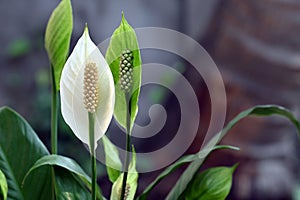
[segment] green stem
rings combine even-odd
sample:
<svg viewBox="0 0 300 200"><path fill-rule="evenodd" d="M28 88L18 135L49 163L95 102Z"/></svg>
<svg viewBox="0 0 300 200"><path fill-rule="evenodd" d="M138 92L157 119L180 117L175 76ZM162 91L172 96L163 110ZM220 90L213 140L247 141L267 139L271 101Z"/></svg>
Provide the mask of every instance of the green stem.
<svg viewBox="0 0 300 200"><path fill-rule="evenodd" d="M122 183L122 187L120 200L124 200L125 195L126 185L128 175L129 159L129 154L131 151L130 146L131 148L130 141L130 128L131 120L130 115L131 107L130 96L127 92L125 95L126 107L127 107L126 120L126 152L125 157L124 170L124 174Z"/></svg>
<svg viewBox="0 0 300 200"><path fill-rule="evenodd" d="M92 200L96 200L96 191L97 173L96 163L95 150L95 144L94 127L95 121L94 114L89 112L88 114L89 124L89 139L90 143L91 159L92 178Z"/></svg>
<svg viewBox="0 0 300 200"><path fill-rule="evenodd" d="M50 72L51 76L51 86L52 90L51 95L52 96L51 103L51 150L52 154L57 154L57 134L58 108L58 93L56 87L54 76L53 66L52 65L50 66L51 70ZM55 172L53 166L51 171L52 181L52 199L54 200L56 197L55 175Z"/></svg>
<svg viewBox="0 0 300 200"><path fill-rule="evenodd" d="M57 135L58 109L58 93L56 87L54 77L54 73L53 68L51 65L51 70L52 88L52 93L51 110L51 150L52 154L57 154Z"/></svg>

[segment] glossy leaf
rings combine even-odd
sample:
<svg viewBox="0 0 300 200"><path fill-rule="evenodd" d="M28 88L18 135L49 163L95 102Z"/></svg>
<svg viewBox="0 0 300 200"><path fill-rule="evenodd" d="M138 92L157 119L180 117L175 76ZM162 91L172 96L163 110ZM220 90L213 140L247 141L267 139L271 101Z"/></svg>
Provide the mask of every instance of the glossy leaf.
<svg viewBox="0 0 300 200"><path fill-rule="evenodd" d="M121 160L120 160L118 151L115 145L105 136L102 139L102 141L104 146L106 165L106 167L109 179L113 184L117 179L121 173L122 167L122 165Z"/></svg>
<svg viewBox="0 0 300 200"><path fill-rule="evenodd" d="M124 92L120 89L119 80L119 74L120 56L124 50L128 50L132 51L133 57L133 88L131 98L131 127L132 127L138 111L138 100L140 92L141 80L141 65L142 63L138 43L134 29L128 23L123 14L120 26L115 30L111 38L109 46L106 53L106 59L108 63L113 74L115 86L116 101L115 102L114 117L122 127L126 128L126 119L127 109L125 96Z"/></svg>
<svg viewBox="0 0 300 200"><path fill-rule="evenodd" d="M7 195L8 189L6 178L2 171L0 169L0 199L6 200L7 199Z"/></svg>
<svg viewBox="0 0 300 200"><path fill-rule="evenodd" d="M90 193L85 190L83 190L81 186L78 185L82 183L74 178L77 177L82 181L87 188L91 189L91 179L75 161L67 157L62 156L58 155L46 155L37 161L30 169L25 176L23 182L25 182L32 172L44 166L55 166L55 173L57 188L60 191L62 196L66 194L61 191L65 191L67 187L69 191L70 190L79 190L79 193L75 195L83 195L82 198L87 194L89 194ZM99 199L102 199L101 194L99 188L97 188L97 195ZM63 185L64 181L63 182L63 177L66 177L68 179L69 183L65 182L65 185ZM65 170L64 174L61 172ZM74 183L71 182L73 181Z"/></svg>
<svg viewBox="0 0 300 200"><path fill-rule="evenodd" d="M38 168L31 172L23 183L23 179L32 166L40 159L50 157L49 152L29 125L21 116L9 108L4 107L0 109L0 168L7 180L8 188L8 199L13 199L24 200L28 199L33 200L52 200L54 197L52 191L52 183L53 179L51 166L46 166ZM76 172L79 174L80 170L76 169L68 159L63 159L59 161L64 163L60 165L66 166L64 175L55 172L56 188L62 191L66 191L66 188L71 191L79 191L81 192L75 195L82 195L81 199L85 199L85 197L91 193L87 189L83 190L81 186L84 182L84 178L79 179L72 175ZM58 190L56 192L56 199L64 199L65 192L60 194ZM81 171L82 178L85 172ZM63 179L67 181L59 181ZM73 174L72 170L75 171Z"/></svg>
<svg viewBox="0 0 300 200"><path fill-rule="evenodd" d="M126 187L127 194L124 198L127 200L133 200L136 192L138 179L138 173L136 169L136 155L134 147L132 145L132 151L133 151L132 155L132 159L130 163L128 171L128 175ZM119 200L121 195L122 185L123 177L124 173L122 173L114 183L112 189L110 200Z"/></svg>
<svg viewBox="0 0 300 200"><path fill-rule="evenodd" d="M40 169L34 172L22 188L21 185L23 178L32 165L41 157L48 154L48 152L46 148L26 121L22 117L12 110L6 107L2 107L0 110L0 168L7 180L8 188L8 199L19 199L17 200L27 199L36 200L43 199L48 200L52 193L51 184L51 168L46 168Z"/></svg>
<svg viewBox="0 0 300 200"><path fill-rule="evenodd" d="M66 170L60 167L55 167L55 173L56 195L56 199L60 200L83 199L90 199L91 197L90 193L87 190L84 184L76 179L73 174Z"/></svg>
<svg viewBox="0 0 300 200"><path fill-rule="evenodd" d="M178 168L184 164L189 163L195 160L201 159L203 160L206 158L202 156L202 154L207 152L200 151L199 153L188 155L182 157L177 161L168 167L161 173L159 175L153 182L148 185L148 186L137 199L140 200L146 200L148 195L158 183ZM222 149L226 149L239 150L239 148L231 146L223 145L218 145L213 148L213 150Z"/></svg>
<svg viewBox="0 0 300 200"><path fill-rule="evenodd" d="M182 198L179 199L190 200L200 200L198 199L205 200L224 200L228 195L230 191L232 183L233 173L235 170L237 165L232 166L234 167L216 167L208 169L203 172L198 174L193 180L185 192Z"/></svg>
<svg viewBox="0 0 300 200"><path fill-rule="evenodd" d="M214 146L218 144L225 135L241 120L248 116L262 116L279 115L285 117L291 121L297 130L298 136L300 135L300 124L291 112L285 108L280 106L272 105L263 105L261 106L256 106L246 110L242 112L229 122L225 128L214 136L207 144L202 151L206 152L202 155L204 159L206 157L207 157L214 147ZM166 199L169 200L178 199L180 195L184 192L187 186L193 178L197 173L203 162L203 159L199 159L192 162L189 166L184 172L179 179L168 195Z"/></svg>
<svg viewBox="0 0 300 200"><path fill-rule="evenodd" d="M53 67L55 83L57 91L58 91L60 87L59 82L60 84L60 78L62 70L68 56L72 30L73 28L72 9L70 0L62 0L52 13L48 22L45 35L45 47L47 51L52 67Z"/></svg>
<svg viewBox="0 0 300 200"><path fill-rule="evenodd" d="M29 175L31 173L35 170L43 166L58 166L64 168L69 171L75 174L81 178L84 182L91 182L91 180L90 178L81 168L75 161L67 157L62 156L58 155L46 155L35 162L35 163L28 171L23 180L24 183L26 179Z"/></svg>

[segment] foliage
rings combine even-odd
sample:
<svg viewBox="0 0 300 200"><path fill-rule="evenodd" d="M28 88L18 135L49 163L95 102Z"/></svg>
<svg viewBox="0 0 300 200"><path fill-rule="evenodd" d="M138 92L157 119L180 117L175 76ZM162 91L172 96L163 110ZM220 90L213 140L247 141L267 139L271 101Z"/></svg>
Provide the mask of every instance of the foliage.
<svg viewBox="0 0 300 200"><path fill-rule="evenodd" d="M218 144L221 140L239 121L248 116L262 116L279 115L287 118L293 123L297 130L298 134L300 134L300 125L292 113L288 110L282 107L273 105L266 105L264 106L256 106L246 110L237 115L235 118L230 121L226 127L212 138L204 148L203 150L205 150L202 157L207 157L212 150L214 146ZM167 197L167 199L177 199L185 190L187 186L196 174L203 163L203 159L199 159L192 162L182 175L170 192Z"/></svg>
<svg viewBox="0 0 300 200"><path fill-rule="evenodd" d="M118 151L115 145L105 136L102 139L103 144L106 158L105 159L107 171L108 176L110 181L113 183L117 180L121 172L122 166L122 164L118 154Z"/></svg>
<svg viewBox="0 0 300 200"><path fill-rule="evenodd" d="M58 91L60 87L59 82L60 84L60 79L62 70L68 56L71 37L72 30L73 28L72 9L70 0L62 0L53 12L50 17L49 21L47 25L45 36L45 47L47 51L51 64L53 68L53 75L55 83L56 89Z"/></svg>
<svg viewBox="0 0 300 200"><path fill-rule="evenodd" d="M5 107L0 109L0 137L6 139L0 141L0 167L2 171L7 179L8 189L8 199L41 199L50 200L55 194L58 199L68 195L69 191L73 191L72 194L83 199L89 196L90 179L79 166L76 162L68 158L60 156L50 155L48 151L27 122L24 119L11 109ZM55 173L55 181L53 183L51 167L48 165L55 165L54 171ZM52 193L52 184L55 184L56 194Z"/></svg>
<svg viewBox="0 0 300 200"><path fill-rule="evenodd" d="M237 165L232 166L234 167L217 167L208 169L203 172L196 175L185 192L180 199L189 200L199 200L197 199L206 200L212 200L210 199L218 200L222 200L226 198L229 193L231 188L232 180L233 173L237 166Z"/></svg>
<svg viewBox="0 0 300 200"><path fill-rule="evenodd" d="M37 160L45 155L49 154L46 148L29 125L22 117L12 110L6 107L2 107L0 110L0 138L6 138L0 140L0 168L6 177L8 185L8 199L47 199L47 196L52 193L51 188L51 168L45 168L38 170L31 175L22 188L22 180L26 173ZM43 180L43 184L39 183Z"/></svg>
<svg viewBox="0 0 300 200"><path fill-rule="evenodd" d="M8 190L7 181L5 176L1 170L0 171L0 195L1 199L6 200L7 198L7 194Z"/></svg>
<svg viewBox="0 0 300 200"><path fill-rule="evenodd" d="M195 154L183 156L177 161L168 167L161 173L159 175L153 182L149 184L149 185L142 193L137 199L140 200L145 200L153 188L162 180L167 176L169 175L178 168L184 164L186 164L196 160L200 160L204 161L205 157L200 156L205 153L203 150ZM222 149L226 149L239 150L239 148L231 146L227 146L220 145L213 147L213 150Z"/></svg>
<svg viewBox="0 0 300 200"><path fill-rule="evenodd" d="M134 147L132 147L133 152L132 157L132 159L129 166L128 173L128 177L126 187L126 195L123 197L126 199L132 199L134 198L137 187L138 173L136 169L136 155ZM111 200L116 200L120 199L121 193L120 195L121 190L123 177L124 173L122 173L114 183L112 189Z"/></svg>

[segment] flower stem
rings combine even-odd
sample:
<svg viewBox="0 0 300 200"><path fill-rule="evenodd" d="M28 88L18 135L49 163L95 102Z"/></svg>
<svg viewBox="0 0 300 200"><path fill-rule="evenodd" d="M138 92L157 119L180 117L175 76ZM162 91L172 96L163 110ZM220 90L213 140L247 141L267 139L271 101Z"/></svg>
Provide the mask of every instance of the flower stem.
<svg viewBox="0 0 300 200"><path fill-rule="evenodd" d="M122 183L122 187L120 200L124 200L125 199L125 195L126 185L128 175L129 159L129 154L131 151L130 146L131 148L130 141L130 130L131 120L130 116L131 108L130 96L127 92L125 95L125 97L127 110L126 117L126 152L125 157L124 170L124 174Z"/></svg>
<svg viewBox="0 0 300 200"><path fill-rule="evenodd" d="M94 114L89 112L88 114L89 124L89 139L90 143L91 159L92 178L92 200L96 200L96 191L97 173L96 163L95 150L94 126L95 122Z"/></svg>
<svg viewBox="0 0 300 200"><path fill-rule="evenodd" d="M58 109L58 93L56 87L54 78L54 74L53 67L51 66L52 92L51 110L51 150L52 154L57 154L57 135Z"/></svg>
<svg viewBox="0 0 300 200"><path fill-rule="evenodd" d="M51 78L51 89L52 87L51 96L52 96L51 103L51 150L52 154L57 154L57 134L58 108L58 93L56 87L54 76L54 69L52 65L50 66L51 70L50 72ZM52 181L52 199L54 200L56 197L55 175L55 172L53 166L51 171Z"/></svg>

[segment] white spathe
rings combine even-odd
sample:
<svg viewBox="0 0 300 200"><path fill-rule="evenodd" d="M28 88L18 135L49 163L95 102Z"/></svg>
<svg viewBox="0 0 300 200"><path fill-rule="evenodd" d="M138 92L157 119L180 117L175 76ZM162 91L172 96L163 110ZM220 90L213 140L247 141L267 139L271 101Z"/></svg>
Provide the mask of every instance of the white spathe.
<svg viewBox="0 0 300 200"><path fill-rule="evenodd" d="M95 149L97 146L97 142L106 132L112 118L114 109L115 95L115 91L113 77L110 69L104 57L100 51L90 38L87 27L86 27L81 37L78 41L73 51L66 62L63 69L60 82L61 109L62 115L65 121L70 127L76 136L90 147L89 140L89 133L88 112L84 104L84 86L83 82L84 78L84 68L87 63L95 63L98 69L99 78L98 85L98 103L95 114Z"/></svg>

